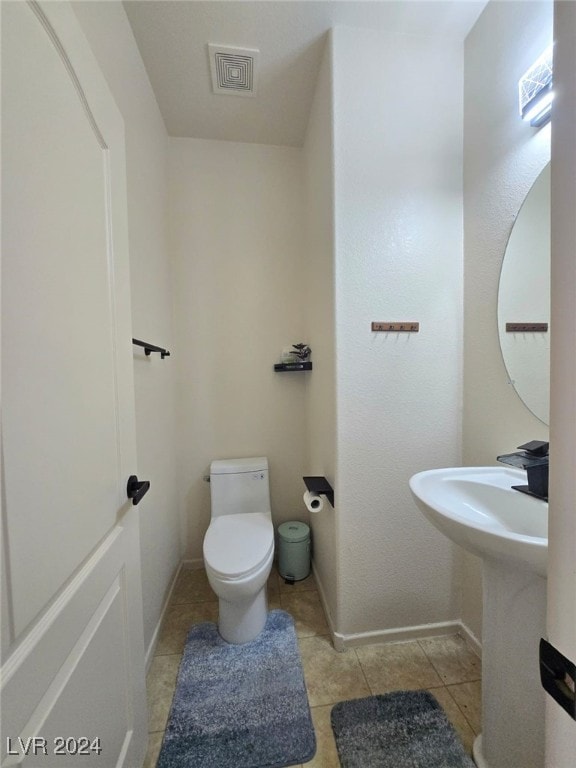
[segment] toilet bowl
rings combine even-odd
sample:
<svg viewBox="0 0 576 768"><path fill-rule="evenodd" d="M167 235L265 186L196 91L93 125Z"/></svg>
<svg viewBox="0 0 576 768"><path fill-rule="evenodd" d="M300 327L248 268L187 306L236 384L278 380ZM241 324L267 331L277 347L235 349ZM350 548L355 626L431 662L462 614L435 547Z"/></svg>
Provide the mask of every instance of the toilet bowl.
<svg viewBox="0 0 576 768"><path fill-rule="evenodd" d="M274 552L273 528L270 520L259 512L216 518L210 526L204 541L204 557L207 576L210 584L219 599L219 632L226 641L232 643L244 643L254 639L261 631L266 623L267 613L266 584L271 570Z"/></svg>
<svg viewBox="0 0 576 768"><path fill-rule="evenodd" d="M266 458L255 459L223 460L212 462L210 475L212 508L211 522L205 536L203 546L204 562L209 583L219 599L219 613L218 626L220 634L227 642L241 644L255 639L265 626L267 613L266 583L272 567L274 552L274 535L269 502L268 467Z"/></svg>

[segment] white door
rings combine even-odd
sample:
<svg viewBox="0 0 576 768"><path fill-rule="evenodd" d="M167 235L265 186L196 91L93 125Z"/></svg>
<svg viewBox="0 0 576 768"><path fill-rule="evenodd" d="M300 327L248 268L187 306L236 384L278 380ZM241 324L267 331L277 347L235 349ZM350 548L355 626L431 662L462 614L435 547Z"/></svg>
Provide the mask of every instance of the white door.
<svg viewBox="0 0 576 768"><path fill-rule="evenodd" d="M139 767L146 747L146 700L140 576L138 510L127 499L126 482L136 469L123 121L68 3L2 2L2 385L3 405L1 766Z"/></svg>
<svg viewBox="0 0 576 768"><path fill-rule="evenodd" d="M550 447L550 492L547 600L547 640L568 662L576 663L576 474L575 470L576 430L576 233L575 221L576 201L576 7L575 3L555 1L554 8L554 90L556 94L552 114L551 213L552 235L551 262L551 370ZM546 696L546 768L572 768L576 763L576 722L564 706L573 711L575 704L575 677L573 668L560 664L556 672L562 707L553 696Z"/></svg>

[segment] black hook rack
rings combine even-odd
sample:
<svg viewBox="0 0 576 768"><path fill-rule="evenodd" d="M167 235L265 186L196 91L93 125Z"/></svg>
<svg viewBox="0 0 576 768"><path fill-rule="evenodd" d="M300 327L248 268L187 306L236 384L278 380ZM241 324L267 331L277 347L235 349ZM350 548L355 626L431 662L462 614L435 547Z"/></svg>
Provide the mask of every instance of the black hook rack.
<svg viewBox="0 0 576 768"><path fill-rule="evenodd" d="M143 347L146 355L149 356L152 352L156 352L160 353L162 359L170 355L169 351L165 349L155 345L133 338L132 343L137 346Z"/></svg>

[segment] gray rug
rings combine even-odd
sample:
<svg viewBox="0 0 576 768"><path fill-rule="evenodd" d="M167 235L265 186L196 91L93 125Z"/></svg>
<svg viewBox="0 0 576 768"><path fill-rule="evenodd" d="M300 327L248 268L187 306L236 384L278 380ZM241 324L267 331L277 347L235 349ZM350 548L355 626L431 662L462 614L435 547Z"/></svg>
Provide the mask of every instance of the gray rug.
<svg viewBox="0 0 576 768"><path fill-rule="evenodd" d="M174 698L157 768L276 768L303 763L311 759L315 753L316 745L293 620L289 614L280 610L272 610L269 615L265 628L255 641L241 645L228 644L219 635L214 623L205 623L194 626L189 633L179 671Z"/></svg>
<svg viewBox="0 0 576 768"><path fill-rule="evenodd" d="M465 752L461 742L436 699L428 691L400 691L392 693L339 703L333 707L331 715L332 725L342 768L475 768L473 761Z"/></svg>

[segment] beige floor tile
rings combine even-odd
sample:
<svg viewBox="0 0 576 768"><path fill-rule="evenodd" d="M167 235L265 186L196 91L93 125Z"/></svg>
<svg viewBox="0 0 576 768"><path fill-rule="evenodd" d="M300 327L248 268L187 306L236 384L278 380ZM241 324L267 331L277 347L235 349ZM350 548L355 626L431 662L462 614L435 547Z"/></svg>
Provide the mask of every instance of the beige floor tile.
<svg viewBox="0 0 576 768"><path fill-rule="evenodd" d="M312 718L314 726L317 746L315 756L310 761L305 764L306 768L340 768L340 764L338 756L330 718L332 705L318 706L311 709Z"/></svg>
<svg viewBox="0 0 576 768"><path fill-rule="evenodd" d="M281 609L282 607L280 599L279 592L274 595L267 594L268 608L269 611L276 609Z"/></svg>
<svg viewBox="0 0 576 768"><path fill-rule="evenodd" d="M304 637L328 634L329 630L326 621L318 593L315 591L303 591L290 594L283 592L280 593L280 600L282 608L287 611L293 616L295 622L297 637Z"/></svg>
<svg viewBox="0 0 576 768"><path fill-rule="evenodd" d="M172 595L171 604L206 602L212 602L217 599L208 582L205 570L203 569L182 569L179 575Z"/></svg>
<svg viewBox="0 0 576 768"><path fill-rule="evenodd" d="M469 648L463 638L455 635L453 636L424 639L419 641L422 648L445 684L447 685L478 680L481 678L481 661Z"/></svg>
<svg viewBox="0 0 576 768"><path fill-rule="evenodd" d="M335 703L339 701L367 696L370 694L366 681L354 650L338 652L334 649L328 636L301 637L299 644L309 701L311 707Z"/></svg>
<svg viewBox="0 0 576 768"><path fill-rule="evenodd" d="M311 572L310 575L304 579L290 584L286 583L284 579L279 575L279 587L281 594L291 594L295 592L309 591L313 591L317 590L317 585L314 577Z"/></svg>
<svg viewBox="0 0 576 768"><path fill-rule="evenodd" d="M143 768L155 768L161 748L164 735L164 732L149 733L148 747L144 763Z"/></svg>
<svg viewBox="0 0 576 768"><path fill-rule="evenodd" d="M267 583L267 593L269 598L278 596L279 592L279 576L276 563L274 563L271 570Z"/></svg>
<svg viewBox="0 0 576 768"><path fill-rule="evenodd" d="M168 607L160 633L155 655L162 655L182 653L187 635L192 625L204 622L218 622L218 602L205 602L200 603L172 604Z"/></svg>
<svg viewBox="0 0 576 768"><path fill-rule="evenodd" d="M476 735L480 733L482 729L481 724L481 712L482 708L481 693L481 681L476 681L447 686L448 690L462 711Z"/></svg>
<svg viewBox="0 0 576 768"><path fill-rule="evenodd" d="M371 645L359 647L355 650L371 690L374 695L402 689L411 690L441 686L442 682L417 641L379 645Z"/></svg>
<svg viewBox="0 0 576 768"><path fill-rule="evenodd" d="M149 732L163 731L165 729L173 697L181 655L171 655L155 656L152 661L147 679L147 685L149 716L149 723L148 728Z"/></svg>
<svg viewBox="0 0 576 768"><path fill-rule="evenodd" d="M454 727L467 753L472 755L472 746L476 735L460 709L446 687L441 687L430 690L444 710L449 720Z"/></svg>

